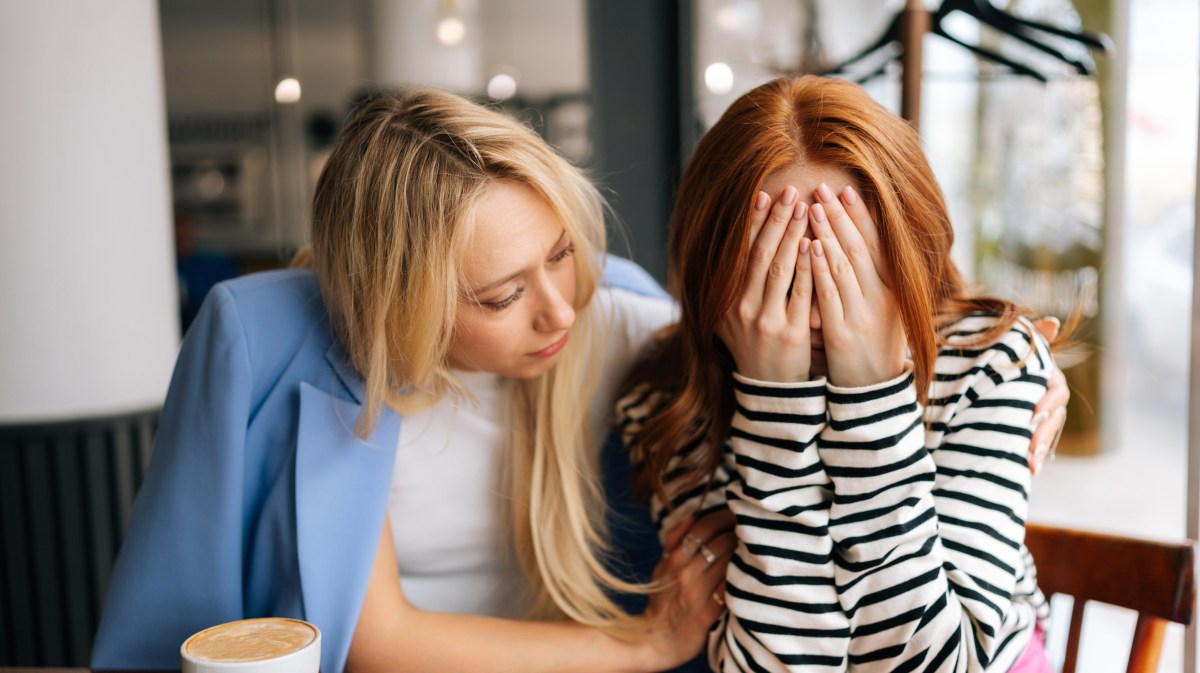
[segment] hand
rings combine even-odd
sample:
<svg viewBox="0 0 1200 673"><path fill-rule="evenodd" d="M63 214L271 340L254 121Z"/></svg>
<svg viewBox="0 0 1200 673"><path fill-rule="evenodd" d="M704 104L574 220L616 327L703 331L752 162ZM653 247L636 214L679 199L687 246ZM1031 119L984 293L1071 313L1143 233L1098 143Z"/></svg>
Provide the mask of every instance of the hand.
<svg viewBox="0 0 1200 673"><path fill-rule="evenodd" d="M1071 395L1063 372L1055 365L1050 376L1046 392L1034 407L1034 416L1031 425L1033 431L1029 452L1029 464L1031 473L1036 475L1040 470L1047 456L1052 456L1062 432L1066 418L1066 407ZM1056 318L1048 317L1034 321L1034 326L1048 342L1053 342L1058 334L1061 324Z"/></svg>
<svg viewBox="0 0 1200 673"><path fill-rule="evenodd" d="M726 570L736 546L733 516L727 509L723 508L696 521L686 519L668 534L663 559L655 570L654 579L668 583L666 588L652 596L644 617L649 623L648 637L645 642L652 651L651 660L655 670L670 669L691 660L704 649L710 628L724 611L724 584Z"/></svg>
<svg viewBox="0 0 1200 673"><path fill-rule="evenodd" d="M879 383L899 376L905 369L906 345L897 301L881 270L883 266L878 250L878 231L864 203L852 187L846 187L836 198L824 183L816 191L816 201L810 210L809 221L816 238L812 245L813 279L830 381L839 387L859 387Z"/></svg>
<svg viewBox="0 0 1200 673"><path fill-rule="evenodd" d="M764 191L757 195L751 215L750 260L740 298L717 326L716 332L730 351L740 374L758 380L788 382L809 380L811 357L809 317L812 292L812 279L808 256L800 253L807 227L808 204L798 201L797 189L789 186L769 210L770 198Z"/></svg>

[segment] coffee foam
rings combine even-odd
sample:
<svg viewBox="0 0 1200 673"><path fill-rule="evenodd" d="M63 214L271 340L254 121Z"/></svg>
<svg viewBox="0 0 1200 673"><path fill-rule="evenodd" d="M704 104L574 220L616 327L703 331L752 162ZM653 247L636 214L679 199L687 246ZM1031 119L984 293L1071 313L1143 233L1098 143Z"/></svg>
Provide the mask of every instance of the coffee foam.
<svg viewBox="0 0 1200 673"><path fill-rule="evenodd" d="M189 638L184 647L188 655L196 659L217 663L239 663L260 661L280 657L302 649L316 640L316 633L312 627L304 622L285 618L259 618L233 622L212 627L200 632Z"/></svg>

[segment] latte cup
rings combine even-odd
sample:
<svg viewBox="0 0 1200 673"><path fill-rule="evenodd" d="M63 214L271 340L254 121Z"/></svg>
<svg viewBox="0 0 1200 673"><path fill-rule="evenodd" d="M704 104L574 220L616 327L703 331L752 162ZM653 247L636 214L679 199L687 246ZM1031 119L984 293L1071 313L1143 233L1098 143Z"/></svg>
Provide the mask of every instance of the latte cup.
<svg viewBox="0 0 1200 673"><path fill-rule="evenodd" d="M201 631L185 640L180 649L182 673L319 673L321 634L315 626L305 621L287 618L270 617L242 620L220 624Z"/></svg>

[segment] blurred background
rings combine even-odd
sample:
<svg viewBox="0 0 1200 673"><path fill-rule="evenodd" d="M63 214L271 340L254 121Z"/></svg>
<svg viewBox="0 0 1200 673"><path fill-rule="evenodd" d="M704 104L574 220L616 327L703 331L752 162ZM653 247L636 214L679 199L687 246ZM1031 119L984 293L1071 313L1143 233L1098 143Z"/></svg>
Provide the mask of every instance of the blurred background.
<svg viewBox="0 0 1200 673"><path fill-rule="evenodd" d="M329 148L355 102L376 89L416 84L440 86L511 111L597 179L615 207L610 246L664 279L666 224L681 167L699 136L740 93L778 74L823 71L876 43L905 3L899 0L57 0L0 2L0 471L0 665L83 665L128 507L149 455L157 414L182 333L210 287L226 277L284 265L305 239L311 191ZM946 16L943 29L957 40L999 52L1047 81L977 55L943 35L925 36L919 127L956 221L955 258L967 276L990 291L1019 299L1043 315L1082 314L1081 348L1063 358L1074 395L1058 456L1034 481L1032 521L1167 539L1184 538L1188 512L1188 390L1200 59L1200 10L1194 0L991 0L1016 15L1111 37L1108 51L1052 36L1047 41L1064 59L1031 48L959 11ZM1122 670L1127 647L1134 614L1098 606L1084 633L1081 671ZM901 111L901 67L895 46L880 49L843 70L896 112ZM1161 671L1185 670L1182 629L1170 631Z"/></svg>

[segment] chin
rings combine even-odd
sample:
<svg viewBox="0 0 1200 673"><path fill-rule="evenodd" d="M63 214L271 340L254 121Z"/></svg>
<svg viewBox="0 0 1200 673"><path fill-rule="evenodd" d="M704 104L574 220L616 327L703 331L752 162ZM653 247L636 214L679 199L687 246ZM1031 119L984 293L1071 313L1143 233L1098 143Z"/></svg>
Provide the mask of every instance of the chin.
<svg viewBox="0 0 1200 673"><path fill-rule="evenodd" d="M525 366L516 368L505 375L515 379L530 380L537 378L546 374L556 365L559 358L556 356L540 362L536 362Z"/></svg>

